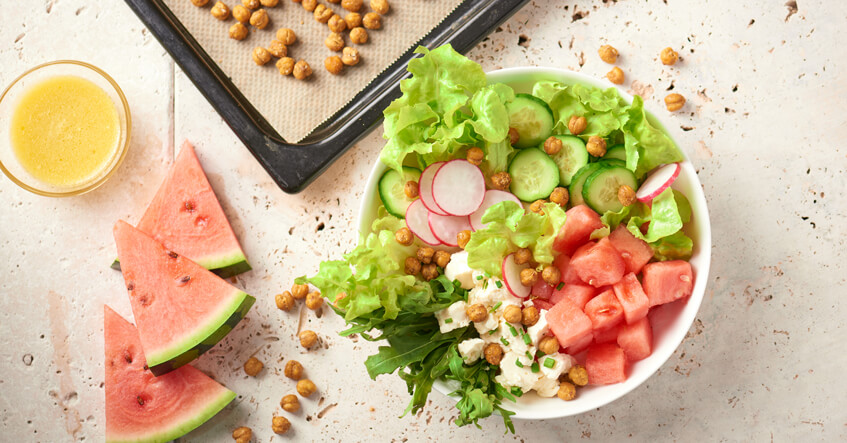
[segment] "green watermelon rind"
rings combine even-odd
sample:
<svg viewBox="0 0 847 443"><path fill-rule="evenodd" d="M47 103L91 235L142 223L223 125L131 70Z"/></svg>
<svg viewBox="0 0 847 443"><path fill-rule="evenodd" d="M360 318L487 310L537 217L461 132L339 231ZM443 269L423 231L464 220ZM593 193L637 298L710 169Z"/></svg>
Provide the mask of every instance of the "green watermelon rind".
<svg viewBox="0 0 847 443"><path fill-rule="evenodd" d="M230 254L226 254L216 257L211 256L200 258L194 261L201 266L211 271L222 278L229 278L251 270L252 268L241 250ZM121 269L119 259L115 259L110 268L120 271Z"/></svg>
<svg viewBox="0 0 847 443"><path fill-rule="evenodd" d="M190 335L164 349L145 351L147 364L152 373L157 376L167 373L190 362L210 349L227 335L218 333L223 327L232 330L245 316L254 303L255 298L244 292L236 289L236 294L231 302L212 320L205 325L197 327L194 332ZM209 339L210 337L217 337L213 344Z"/></svg>
<svg viewBox="0 0 847 443"><path fill-rule="evenodd" d="M149 435L115 436L106 436L106 443L164 443L181 437L207 422L236 398L236 393L228 389L216 399L208 403L204 409L196 413L189 419L170 428L165 430L161 430Z"/></svg>

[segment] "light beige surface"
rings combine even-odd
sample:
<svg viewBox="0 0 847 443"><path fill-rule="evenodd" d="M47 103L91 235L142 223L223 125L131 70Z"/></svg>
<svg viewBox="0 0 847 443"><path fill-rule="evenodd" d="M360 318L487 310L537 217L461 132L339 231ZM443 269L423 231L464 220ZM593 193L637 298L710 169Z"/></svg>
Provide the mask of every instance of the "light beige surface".
<svg viewBox="0 0 847 443"><path fill-rule="evenodd" d="M666 365L646 383L622 399L588 414L559 420L516 422L517 435L504 435L499 418L483 420L484 430L451 426L453 403L435 393L420 416L397 418L409 399L403 382L395 377L368 378L362 363L377 345L335 336L343 322L326 310L320 319L310 312L285 314L275 309L273 295L289 285L294 276L315 272L320 260L342 255L356 241L355 214L364 180L383 143L379 130L368 135L303 192L294 196L282 193L124 4L65 0L38 5L3 2L0 41L0 84L39 62L66 56L91 61L112 73L127 93L133 113L134 134L130 155L112 182L80 198L51 200L28 194L0 176L0 441L55 442L103 440L102 303L108 303L124 316L132 315L120 275L107 267L115 253L110 227L118 217L137 222L168 167L176 140L191 139L255 270L240 277L236 284L257 297L256 306L224 342L198 361L196 365L238 393L240 398L214 419L181 441L231 443L230 431L243 424L254 428L255 441L607 441L847 441L847 385L843 381L846 306L844 302L847 199L844 190L847 156L847 50L837 44L847 15L845 2L804 0L795 14L781 1L640 2L534 0L470 53L486 69L530 65L565 67L600 77L611 68L596 57L596 48L608 42L618 47L627 80L622 88L642 93L653 112L662 113L661 101L669 86L690 99L684 110L668 119L678 124L670 129L697 168L709 202L713 229L713 261L706 298L689 336ZM283 395L293 392L294 384L281 375L286 360L299 359L320 392L291 415L292 435L273 436L269 425ZM299 327L315 329L326 348L304 354L294 338ZM658 52L668 44L680 49L684 61L671 69L657 63ZM265 362L266 370L257 378L246 377L239 367L253 353Z"/></svg>
<svg viewBox="0 0 847 443"><path fill-rule="evenodd" d="M361 60L356 66L344 68L342 75L331 75L324 67L324 60L333 55L342 55L328 49L323 42L330 33L328 26L315 20L313 14L290 0L281 0L275 8L265 8L270 18L270 24L262 31L249 25L250 35L244 40L238 41L228 38L228 29L236 20L218 21L209 12L215 1L210 1L206 7L197 8L189 0L165 0L165 2L210 56L230 78L248 100L285 140L297 143L351 100L381 72L445 18L463 0L411 0L390 2L391 8L388 14L382 18L382 30L368 30L369 38L368 43L357 45L350 42L349 31L342 32L346 45L359 49ZM274 65L276 59L261 67L256 65L251 58L251 50L258 46L266 47L275 37L276 29L292 28L298 36L298 42L288 48L288 56L298 60L302 59L308 62L314 73L309 81L298 81L291 76L282 77ZM347 13L339 4L323 3L343 18ZM371 11L368 1L364 1L364 6L360 12L362 16ZM226 2L231 7L240 4L239 0Z"/></svg>

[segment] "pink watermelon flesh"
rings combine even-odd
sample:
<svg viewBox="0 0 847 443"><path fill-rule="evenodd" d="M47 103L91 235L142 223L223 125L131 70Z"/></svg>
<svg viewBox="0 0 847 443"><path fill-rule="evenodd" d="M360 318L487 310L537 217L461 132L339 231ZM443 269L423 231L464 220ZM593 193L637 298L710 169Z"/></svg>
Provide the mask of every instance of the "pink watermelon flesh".
<svg viewBox="0 0 847 443"><path fill-rule="evenodd" d="M612 245L607 236L592 247L579 254L575 254L570 261L569 267L573 269L582 281L592 286L597 287L614 284L620 280L626 269L625 264L620 254Z"/></svg>
<svg viewBox="0 0 847 443"><path fill-rule="evenodd" d="M570 265L574 258L581 257L597 243L593 241L590 241L577 248L566 264L559 268L562 273L562 281L566 284L578 284L582 285L586 284L579 278L575 268Z"/></svg>
<svg viewBox="0 0 847 443"><path fill-rule="evenodd" d="M623 321L624 315L623 309L612 290L607 290L588 301L584 307L584 311L591 321L594 330L596 331L609 329Z"/></svg>
<svg viewBox="0 0 847 443"><path fill-rule="evenodd" d="M626 377L626 367L627 361L623 350L615 344L609 343L596 344L589 348L586 356L585 367L588 377L589 384L594 385L614 384L625 381Z"/></svg>
<svg viewBox="0 0 847 443"><path fill-rule="evenodd" d="M620 281L613 286L615 295L623 308L625 320L627 324L632 324L643 318L647 315L650 306L649 301L641 285L634 274L630 273L624 276Z"/></svg>
<svg viewBox="0 0 847 443"><path fill-rule="evenodd" d="M694 281L693 272L690 263L680 260L651 263L643 267L643 284L644 290L650 302L650 306L654 306L674 301L688 296L692 293Z"/></svg>
<svg viewBox="0 0 847 443"><path fill-rule="evenodd" d="M597 229L604 227L599 215L594 211L585 205L578 205L566 211L566 220L554 242L553 248L558 251L566 255L570 255L581 245L589 240L592 232Z"/></svg>
<svg viewBox="0 0 847 443"><path fill-rule="evenodd" d="M559 341L561 347L567 348L583 339L585 335L590 334L592 329L591 320L587 317L583 311L568 299L564 299L560 301L548 311L545 317L548 323L550 329Z"/></svg>
<svg viewBox="0 0 847 443"><path fill-rule="evenodd" d="M122 221L115 224L114 233L123 274L147 363L154 374L160 375L186 364L216 344L241 320L252 305L255 299L194 262L170 250L140 230Z"/></svg>
<svg viewBox="0 0 847 443"><path fill-rule="evenodd" d="M589 333L580 338L579 340L571 345L565 349L565 353L571 355L575 355L580 353L587 349L593 342L594 340L593 334L590 331Z"/></svg>
<svg viewBox="0 0 847 443"><path fill-rule="evenodd" d="M235 398L235 394L190 365L186 365L170 373L157 377L145 368L145 359L138 333L135 327L107 306L104 306L106 441L165 442L179 438L211 418Z"/></svg>
<svg viewBox="0 0 847 443"><path fill-rule="evenodd" d="M594 341L597 343L605 343L616 342L619 333L621 329L623 324L619 324L608 329L594 332Z"/></svg>
<svg viewBox="0 0 847 443"><path fill-rule="evenodd" d="M549 299L555 288L547 283L543 279L539 278L538 282L534 285L531 290L531 294L538 298L547 300Z"/></svg>
<svg viewBox="0 0 847 443"><path fill-rule="evenodd" d="M619 251L626 266L626 272L638 274L646 263L647 264L653 256L653 251L648 243L635 237L627 230L625 226L621 225L608 236L615 249Z"/></svg>
<svg viewBox="0 0 847 443"><path fill-rule="evenodd" d="M543 299L533 299L533 304L537 309L542 310L540 309L548 310L552 309L554 305L548 301Z"/></svg>
<svg viewBox="0 0 847 443"><path fill-rule="evenodd" d="M138 228L166 246L170 250L175 251L208 269L225 278L245 272L251 269L239 243L216 196L210 185L191 144L186 141L167 176L138 224Z"/></svg>
<svg viewBox="0 0 847 443"><path fill-rule="evenodd" d="M649 356L652 352L653 343L652 342L652 328L649 319L646 317L632 324L622 326L616 340L619 346L623 349L628 361L633 362L641 360Z"/></svg>
<svg viewBox="0 0 847 443"><path fill-rule="evenodd" d="M558 303L561 299L568 299L581 309L583 309L588 301L596 295L596 290L592 287L581 284L567 284L560 290L554 291L550 298L550 302L554 304Z"/></svg>

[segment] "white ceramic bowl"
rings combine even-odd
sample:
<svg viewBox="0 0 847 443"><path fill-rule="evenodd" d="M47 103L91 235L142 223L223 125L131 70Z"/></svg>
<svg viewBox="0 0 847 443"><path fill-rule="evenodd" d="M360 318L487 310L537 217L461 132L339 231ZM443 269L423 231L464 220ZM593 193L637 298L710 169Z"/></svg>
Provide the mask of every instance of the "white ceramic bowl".
<svg viewBox="0 0 847 443"><path fill-rule="evenodd" d="M658 370L674 353L694 321L704 295L709 272L711 253L711 229L705 197L694 167L687 159L681 165L681 173L672 186L686 195L691 203L693 219L686 227L686 232L694 241L693 255L690 261L696 277L692 295L687 300L659 306L651 310L650 316L654 337L654 351L648 358L630 365L627 380L622 383L604 386L589 386L578 389L576 399L566 402L556 398L541 398L533 393L522 396L516 404L505 402L504 407L515 412L514 419L546 419L576 415L605 405L623 396L637 387ZM487 74L489 82L509 84L517 92L531 92L532 85L539 80L554 80L569 84L577 83L606 88L609 84L588 76L571 71L549 68L528 67L497 70ZM377 193L377 182L387 167L377 160L368 179L359 213L359 230L363 233L369 232L371 223L376 216L380 202ZM434 384L434 388L446 396L456 388L440 381ZM647 116L650 123L668 132L659 119L651 114ZM629 103L633 96L619 90L621 96Z"/></svg>

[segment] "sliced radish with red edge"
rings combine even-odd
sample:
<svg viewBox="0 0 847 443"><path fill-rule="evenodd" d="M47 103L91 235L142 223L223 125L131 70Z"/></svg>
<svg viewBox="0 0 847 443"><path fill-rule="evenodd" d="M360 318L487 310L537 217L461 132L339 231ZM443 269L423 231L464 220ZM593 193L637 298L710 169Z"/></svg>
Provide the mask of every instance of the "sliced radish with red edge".
<svg viewBox="0 0 847 443"><path fill-rule="evenodd" d="M449 215L438 207L432 195L432 185L433 179L440 168L446 162L436 162L425 168L419 179L419 195L425 207L431 212L440 215Z"/></svg>
<svg viewBox="0 0 847 443"><path fill-rule="evenodd" d="M681 168L678 163L673 163L662 166L657 169L641 184L636 193L636 198L642 202L647 202L651 201L658 196L672 184L679 175Z"/></svg>
<svg viewBox="0 0 847 443"><path fill-rule="evenodd" d="M442 244L434 234L433 234L429 227L428 217L429 212L420 199L417 199L410 204L407 209L405 215L405 219L406 225L411 232L426 244L434 246Z"/></svg>
<svg viewBox="0 0 847 443"><path fill-rule="evenodd" d="M484 200L486 190L484 176L481 170L476 166L463 159L457 159L448 162L441 166L436 173L432 183L432 196L438 207L449 215L458 216L465 216L469 215L478 209Z"/></svg>
<svg viewBox="0 0 847 443"><path fill-rule="evenodd" d="M517 298L527 298L530 294L531 288L523 285L520 279L520 272L528 266L524 265L519 265L515 263L514 256L516 254L509 254L504 258L501 271L503 276L503 280L508 291Z"/></svg>
<svg viewBox="0 0 847 443"><path fill-rule="evenodd" d="M511 201L521 206L521 201L516 196L509 192L498 190L487 190L482 203L478 209L469 216L470 224L474 231L479 230L484 228L486 224L482 223L482 217L489 208L503 201Z"/></svg>
<svg viewBox="0 0 847 443"><path fill-rule="evenodd" d="M428 221L430 229L433 234L442 244L453 247L458 247L457 234L462 231L471 229L470 223L467 216L443 216L430 212L428 216Z"/></svg>

